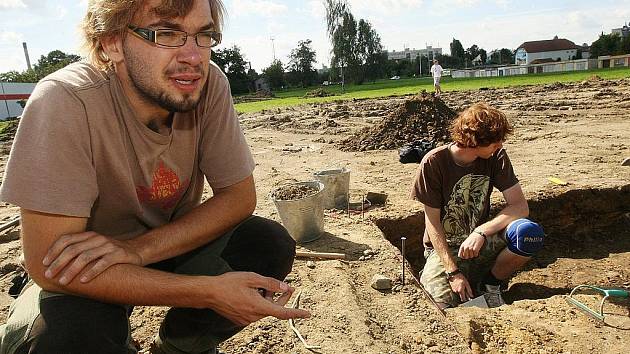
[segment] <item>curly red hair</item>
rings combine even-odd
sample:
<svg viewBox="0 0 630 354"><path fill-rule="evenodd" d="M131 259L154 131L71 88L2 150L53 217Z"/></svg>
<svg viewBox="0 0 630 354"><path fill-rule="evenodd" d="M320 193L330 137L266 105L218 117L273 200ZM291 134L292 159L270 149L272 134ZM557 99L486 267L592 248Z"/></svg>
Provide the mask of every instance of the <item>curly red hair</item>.
<svg viewBox="0 0 630 354"><path fill-rule="evenodd" d="M493 107L484 103L476 103L460 113L457 118L453 121L450 128L452 141L462 148L472 148L489 146L494 143L505 141L506 137L512 133L513 129L506 117L504 113Z"/></svg>

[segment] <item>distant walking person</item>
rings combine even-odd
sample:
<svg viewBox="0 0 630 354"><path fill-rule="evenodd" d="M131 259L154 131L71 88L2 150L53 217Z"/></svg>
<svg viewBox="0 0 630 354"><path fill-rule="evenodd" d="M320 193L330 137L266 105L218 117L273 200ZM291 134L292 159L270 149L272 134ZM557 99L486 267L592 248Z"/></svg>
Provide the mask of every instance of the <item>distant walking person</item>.
<svg viewBox="0 0 630 354"><path fill-rule="evenodd" d="M432 75L434 80L435 94L438 98L442 92L440 84L440 80L442 75L443 69L439 64L438 60L434 58L433 63L432 67L431 65L430 71Z"/></svg>

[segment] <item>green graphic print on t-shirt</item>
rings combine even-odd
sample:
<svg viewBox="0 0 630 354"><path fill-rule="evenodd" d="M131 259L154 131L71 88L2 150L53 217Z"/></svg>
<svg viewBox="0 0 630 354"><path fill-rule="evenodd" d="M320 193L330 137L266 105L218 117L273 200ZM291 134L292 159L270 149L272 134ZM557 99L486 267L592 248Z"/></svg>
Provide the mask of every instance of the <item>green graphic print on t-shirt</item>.
<svg viewBox="0 0 630 354"><path fill-rule="evenodd" d="M452 246L459 246L468 236L478 224L481 216L484 210L485 201L490 190L490 176L469 174L462 177L454 186L448 202L445 209L445 215L442 222L448 244Z"/></svg>

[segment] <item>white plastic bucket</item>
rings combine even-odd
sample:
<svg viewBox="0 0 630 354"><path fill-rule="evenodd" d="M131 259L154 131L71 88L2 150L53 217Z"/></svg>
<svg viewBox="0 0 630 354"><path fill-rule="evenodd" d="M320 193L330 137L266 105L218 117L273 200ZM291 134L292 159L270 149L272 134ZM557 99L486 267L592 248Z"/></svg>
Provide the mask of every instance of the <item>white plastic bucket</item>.
<svg viewBox="0 0 630 354"><path fill-rule="evenodd" d="M277 191L289 185L280 186L273 190L270 196L274 203L284 226L288 231L292 238L299 244L307 243L315 240L319 238L324 229L324 210L322 202L325 188L321 182L317 181L295 183L291 185L304 185L315 188L318 191L314 194L303 198L291 200L278 200L275 196Z"/></svg>
<svg viewBox="0 0 630 354"><path fill-rule="evenodd" d="M346 168L339 168L337 169L331 169L319 171L314 173L314 177L319 181L323 183L325 188L324 189L323 205L325 209L330 209L335 208L345 210L347 207L349 195L350 175L350 170Z"/></svg>

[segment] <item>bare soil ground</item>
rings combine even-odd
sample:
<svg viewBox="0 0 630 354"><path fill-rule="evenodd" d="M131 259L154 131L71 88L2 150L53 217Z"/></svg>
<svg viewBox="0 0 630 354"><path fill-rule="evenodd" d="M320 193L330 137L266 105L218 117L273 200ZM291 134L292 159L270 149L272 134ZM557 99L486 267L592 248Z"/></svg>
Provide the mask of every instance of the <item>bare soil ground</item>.
<svg viewBox="0 0 630 354"><path fill-rule="evenodd" d="M407 268L416 275L423 265L422 248L418 238L424 227L421 204L408 199L408 191L418 165L398 163L397 150L351 152L341 151L337 144L360 129L377 125L391 112L399 108L409 97L364 100L311 105L244 115L240 118L257 163L255 174L259 198L256 214L280 220L268 195L276 186L291 182L312 180L316 171L347 166L351 171L351 201L360 201L367 191L388 193L387 205L369 208L364 214L327 211L325 233L319 240L303 245L303 250L346 253L346 261L320 260L307 267L307 259L297 259L287 281L302 291L300 307L310 310L313 316L295 323L309 344L320 346L315 352L330 353L627 353L630 342L630 303L621 301L608 304L606 325L588 318L565 301L570 289L581 284L630 289L630 167L621 167L623 159L630 156L630 79L606 81L595 78L586 82L445 93L442 99L456 112L475 102L485 101L505 111L517 130L505 145L530 204L531 217L545 227L547 238L545 250L512 279L505 297L509 304L497 309L455 308L441 314L408 275L406 286L401 284L400 237L407 236ZM226 353L309 353L283 320L265 319L250 326L221 346ZM18 229L0 234L0 316L5 317L11 300L6 294L12 274L18 266L19 252ZM165 308L137 307L131 320L134 337L146 348L156 332ZM377 291L369 286L374 274L384 274L395 281L392 291ZM9 220L18 213L15 207L5 206L0 209L0 219ZM4 171L9 145L3 145L0 172ZM596 297L587 294L582 300L594 306ZM547 177L557 177L568 184L560 185L550 182ZM493 205L498 208L502 202L497 193L493 198Z"/></svg>

